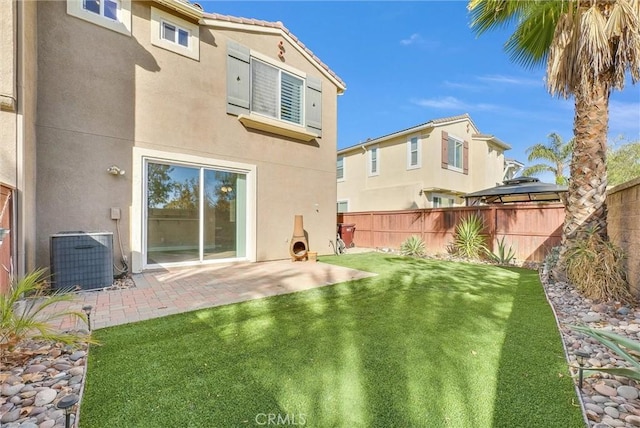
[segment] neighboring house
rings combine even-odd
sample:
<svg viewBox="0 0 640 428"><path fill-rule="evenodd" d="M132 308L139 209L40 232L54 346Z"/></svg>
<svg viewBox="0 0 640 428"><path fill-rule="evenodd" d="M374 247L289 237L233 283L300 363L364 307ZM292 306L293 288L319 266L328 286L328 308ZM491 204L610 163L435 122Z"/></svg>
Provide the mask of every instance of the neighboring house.
<svg viewBox="0 0 640 428"><path fill-rule="evenodd" d="M121 264L120 248L134 273L148 268L237 260L260 261L288 258L295 215L302 214L309 248L321 254L331 252L328 241L335 238L335 159L337 132L337 97L346 89L345 83L281 24L206 13L196 4L175 0L137 1L119 0L13 1L2 5L0 19L1 77L0 183L15 195L12 263L18 272L49 264L49 237L62 231L109 232L114 233L114 263Z"/></svg>
<svg viewBox="0 0 640 428"><path fill-rule="evenodd" d="M506 173L504 152L511 147L494 136L480 133L468 114L458 116L436 119L423 124L399 131L337 151L337 212L375 211L449 207L465 205L464 194L494 186L502 182Z"/></svg>

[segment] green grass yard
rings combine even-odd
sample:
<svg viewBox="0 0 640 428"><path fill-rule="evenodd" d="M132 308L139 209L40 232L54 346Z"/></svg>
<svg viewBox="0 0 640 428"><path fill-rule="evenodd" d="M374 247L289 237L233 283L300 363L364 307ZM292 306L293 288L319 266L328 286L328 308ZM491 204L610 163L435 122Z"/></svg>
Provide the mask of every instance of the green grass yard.
<svg viewBox="0 0 640 428"><path fill-rule="evenodd" d="M375 272L379 276L302 292L209 309L96 331L95 336L104 345L91 348L80 422L80 427L239 427L289 425L313 427L584 427L583 421L563 354L559 333L535 271L509 268L397 257L376 253L321 258L327 262Z"/></svg>

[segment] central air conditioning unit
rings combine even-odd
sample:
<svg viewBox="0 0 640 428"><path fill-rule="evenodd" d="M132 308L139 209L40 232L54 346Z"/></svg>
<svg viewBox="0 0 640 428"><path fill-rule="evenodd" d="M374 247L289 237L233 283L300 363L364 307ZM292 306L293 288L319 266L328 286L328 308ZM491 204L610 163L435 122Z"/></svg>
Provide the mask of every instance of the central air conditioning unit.
<svg viewBox="0 0 640 428"><path fill-rule="evenodd" d="M62 232L50 236L50 266L52 277L52 290L69 291L78 289L87 290L109 287L113 284L114 277L113 264L113 232L97 232L93 233L77 232Z"/></svg>

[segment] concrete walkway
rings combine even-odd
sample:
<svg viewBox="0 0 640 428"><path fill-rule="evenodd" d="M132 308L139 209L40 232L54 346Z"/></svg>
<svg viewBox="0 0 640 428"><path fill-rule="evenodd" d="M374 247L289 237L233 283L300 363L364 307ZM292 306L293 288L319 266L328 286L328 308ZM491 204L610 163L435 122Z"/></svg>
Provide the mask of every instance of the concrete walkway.
<svg viewBox="0 0 640 428"><path fill-rule="evenodd" d="M294 262L286 260L272 262L220 264L146 272L134 275L135 287L112 290L86 291L77 293L75 300L71 303L58 304L80 312L84 305L92 305L91 324L93 329L124 324L164 316L270 296L290 293L342 282L373 276L375 274L318 262ZM64 330L87 328L82 321L76 322L70 318L60 321L59 327Z"/></svg>

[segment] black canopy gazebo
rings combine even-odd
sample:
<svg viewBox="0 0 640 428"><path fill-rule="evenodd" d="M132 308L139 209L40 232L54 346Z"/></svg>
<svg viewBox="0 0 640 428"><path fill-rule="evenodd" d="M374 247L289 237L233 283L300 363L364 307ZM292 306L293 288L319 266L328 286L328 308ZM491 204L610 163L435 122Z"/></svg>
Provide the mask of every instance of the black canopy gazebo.
<svg viewBox="0 0 640 428"><path fill-rule="evenodd" d="M558 202L562 200L561 195L567 192L567 186L545 183L534 177L519 177L509 180L505 180L502 185L497 186L476 192L470 193L463 196L466 200L466 205L477 205L481 203L490 204L519 203L517 202Z"/></svg>

